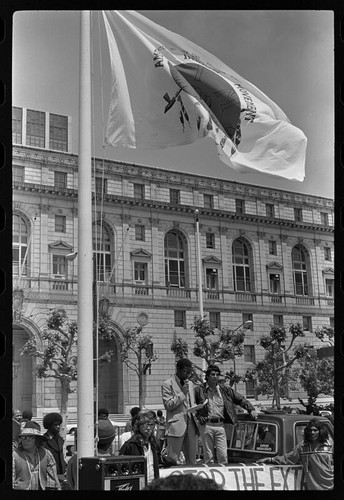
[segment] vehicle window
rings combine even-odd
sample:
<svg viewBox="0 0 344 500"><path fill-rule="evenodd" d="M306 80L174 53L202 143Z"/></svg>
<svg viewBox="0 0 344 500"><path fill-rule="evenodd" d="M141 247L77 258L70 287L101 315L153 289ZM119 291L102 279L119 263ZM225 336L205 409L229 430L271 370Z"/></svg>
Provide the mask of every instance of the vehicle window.
<svg viewBox="0 0 344 500"><path fill-rule="evenodd" d="M232 446L230 447L234 448L241 449L244 442L245 430L246 424L244 423L239 423L236 427L235 425L234 431L232 437Z"/></svg>
<svg viewBox="0 0 344 500"><path fill-rule="evenodd" d="M270 424L260 423L262 424L258 424L257 439L256 437L255 450L259 451L276 452L276 425Z"/></svg>
<svg viewBox="0 0 344 500"><path fill-rule="evenodd" d="M277 428L275 424L251 422L240 422L234 429L230 448L257 451L276 452L277 446L276 438L277 434Z"/></svg>
<svg viewBox="0 0 344 500"><path fill-rule="evenodd" d="M246 426L246 430L244 442L244 449L247 450L254 450L255 436L257 429L257 424L255 423L247 423Z"/></svg>
<svg viewBox="0 0 344 500"><path fill-rule="evenodd" d="M306 426L306 424L304 423L296 423L294 430L294 435L295 443L296 445L303 441L304 437L304 430ZM329 441L332 446L333 446L333 437L331 434L330 426L327 426L328 431L329 435ZM325 425L327 424L324 421Z"/></svg>
<svg viewBox="0 0 344 500"><path fill-rule="evenodd" d="M295 427L295 443L296 445L303 441L304 437L304 430L306 425L304 424L296 424Z"/></svg>

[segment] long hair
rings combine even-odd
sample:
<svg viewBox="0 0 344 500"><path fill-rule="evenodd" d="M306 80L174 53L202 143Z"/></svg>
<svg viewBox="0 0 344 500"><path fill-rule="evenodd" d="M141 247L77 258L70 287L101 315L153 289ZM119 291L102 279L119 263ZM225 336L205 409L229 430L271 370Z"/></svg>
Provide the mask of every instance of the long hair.
<svg viewBox="0 0 344 500"><path fill-rule="evenodd" d="M308 443L309 441L310 443L310 434L311 436L310 430L312 427L316 427L319 431L318 442L322 443L326 442L329 436L328 431L324 423L315 418L311 420L310 420L304 430L304 441Z"/></svg>
<svg viewBox="0 0 344 500"><path fill-rule="evenodd" d="M155 425L156 424L156 420L154 417L153 412L149 410L145 411L146 410L141 410L134 418L133 425L133 429L134 433L137 437L137 438L141 443L143 442L143 438L139 431L139 425L148 422L146 423L151 423ZM156 444L156 439L154 435L154 427L152 427L152 431L150 436L149 436L148 440L151 444L152 445L156 447L157 443Z"/></svg>

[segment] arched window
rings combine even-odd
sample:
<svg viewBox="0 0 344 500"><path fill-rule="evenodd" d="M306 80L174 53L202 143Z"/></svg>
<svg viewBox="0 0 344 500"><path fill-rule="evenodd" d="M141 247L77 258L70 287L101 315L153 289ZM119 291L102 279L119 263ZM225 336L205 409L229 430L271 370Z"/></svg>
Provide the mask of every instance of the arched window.
<svg viewBox="0 0 344 500"><path fill-rule="evenodd" d="M104 226L98 223L93 225L93 254L94 260L93 265L94 273L94 277L96 281L105 282L109 279L111 272L111 238L109 230Z"/></svg>
<svg viewBox="0 0 344 500"><path fill-rule="evenodd" d="M292 265L293 273L294 291L295 295L308 295L309 293L308 281L307 272L307 256L306 251L302 245L298 245L293 248L292 253Z"/></svg>
<svg viewBox="0 0 344 500"><path fill-rule="evenodd" d="M13 271L13 275L27 275L28 255L28 227L26 222L24 218L17 214L13 214L13 234L12 253Z"/></svg>
<svg viewBox="0 0 344 500"><path fill-rule="evenodd" d="M233 242L232 251L233 277L234 275L234 287L235 291L247 292L251 292L252 287L250 267L249 248L246 242L241 239L238 239Z"/></svg>
<svg viewBox="0 0 344 500"><path fill-rule="evenodd" d="M180 234L176 231L169 231L165 237L165 280L166 286L185 287L185 253L184 242Z"/></svg>

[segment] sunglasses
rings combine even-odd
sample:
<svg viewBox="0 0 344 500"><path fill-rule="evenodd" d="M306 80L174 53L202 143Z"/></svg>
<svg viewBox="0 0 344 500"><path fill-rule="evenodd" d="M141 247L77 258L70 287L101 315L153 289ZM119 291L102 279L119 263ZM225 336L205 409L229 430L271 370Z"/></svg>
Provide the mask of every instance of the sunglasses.
<svg viewBox="0 0 344 500"><path fill-rule="evenodd" d="M35 436L33 435L23 435L21 436L20 436L22 440L31 439L35 439Z"/></svg>

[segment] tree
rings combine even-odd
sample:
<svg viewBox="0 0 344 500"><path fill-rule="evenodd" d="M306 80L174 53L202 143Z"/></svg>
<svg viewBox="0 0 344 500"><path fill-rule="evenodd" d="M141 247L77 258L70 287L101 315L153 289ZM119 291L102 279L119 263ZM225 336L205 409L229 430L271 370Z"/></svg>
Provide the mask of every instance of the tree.
<svg viewBox="0 0 344 500"><path fill-rule="evenodd" d="M142 408L145 404L145 393L143 385L143 378L147 371L151 369L151 364L157 359L157 355L153 348L153 343L150 336L142 334L143 326L134 326L136 327L129 328L125 331L121 340L121 359L127 366L137 374L139 382L139 406ZM134 362L130 355L130 354L135 355Z"/></svg>
<svg viewBox="0 0 344 500"><path fill-rule="evenodd" d="M236 356L243 356L243 345L245 334L242 329L232 330L223 328L219 331L211 325L207 319L200 316L195 316L193 325L190 327L195 333L195 339L193 349L193 353L195 356L205 360L207 366L217 363L221 364L225 361L232 359ZM180 338L175 338L171 344L171 348L178 360L188 356L188 343ZM193 366L199 371L204 371L197 364L193 363ZM198 379L201 378L195 374Z"/></svg>
<svg viewBox="0 0 344 500"><path fill-rule="evenodd" d="M315 333L316 337L323 342L327 342L331 345L334 345L334 326L324 325L321 327L316 329L314 333Z"/></svg>
<svg viewBox="0 0 344 500"><path fill-rule="evenodd" d="M287 335L287 330L283 325L282 327L272 326L268 335L263 335L260 339L260 344L266 352L263 360L255 364L251 374L258 380L257 393L272 396L272 405L280 409L280 397L289 398L289 391L293 383L296 382L298 372L296 368L291 366L297 361L305 357L310 347L306 344L302 344L294 345L297 338L304 337L304 331L301 323L289 324L288 332L290 336Z"/></svg>
<svg viewBox="0 0 344 500"><path fill-rule="evenodd" d="M306 405L301 399L300 402L307 408L307 413L311 413L317 408L316 403L317 397L321 394L332 396L334 395L334 359L320 359L315 355L309 354L299 361L301 367L300 380L301 385L306 392L308 399Z"/></svg>
<svg viewBox="0 0 344 500"><path fill-rule="evenodd" d="M43 348L39 349L35 338L29 339L20 350L20 355L28 355L36 358L36 373L39 378L54 378L60 382L61 389L60 410L63 421L61 431L61 435L65 438L65 428L67 422L68 402L70 393L75 392L76 388L72 387L72 383L77 381L77 357L76 353L77 343L77 322L70 320L63 309L55 309L49 313L47 320L47 327L42 331ZM104 337L113 338L114 334L109 326L109 318L107 317L102 319L99 325L99 336ZM98 359L102 362L106 362L110 361L113 354L110 350ZM94 334L96 328L94 324Z"/></svg>

